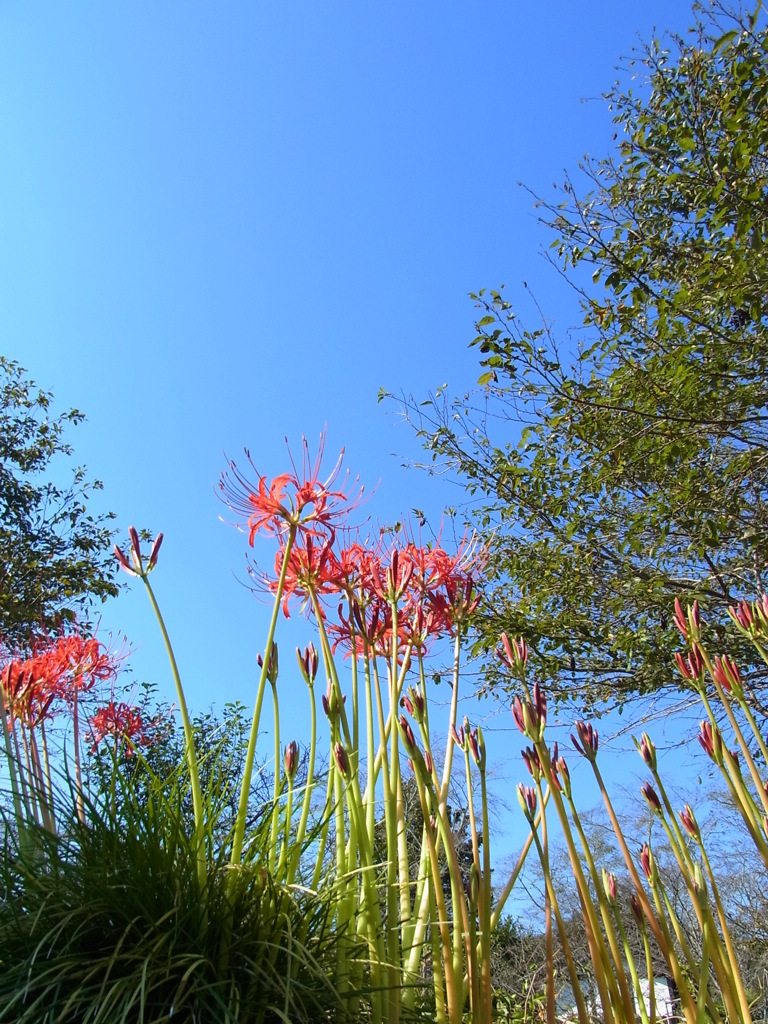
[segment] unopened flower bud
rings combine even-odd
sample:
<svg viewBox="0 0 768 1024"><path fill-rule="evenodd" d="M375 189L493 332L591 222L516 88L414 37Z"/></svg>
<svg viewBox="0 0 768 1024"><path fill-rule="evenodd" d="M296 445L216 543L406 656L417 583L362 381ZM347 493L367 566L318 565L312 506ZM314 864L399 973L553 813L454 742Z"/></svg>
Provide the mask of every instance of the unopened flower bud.
<svg viewBox="0 0 768 1024"><path fill-rule="evenodd" d="M602 873L603 888L607 897L612 904L617 900L617 888L616 877L614 873L610 872L603 868Z"/></svg>
<svg viewBox="0 0 768 1024"><path fill-rule="evenodd" d="M652 852L648 844L644 843L641 849L640 856L641 865L647 879L653 883L656 876L656 867Z"/></svg>
<svg viewBox="0 0 768 1024"><path fill-rule="evenodd" d="M651 784L646 781L641 788L641 792L648 804L655 813L661 815L662 813L662 806L660 798Z"/></svg>
<svg viewBox="0 0 768 1024"><path fill-rule="evenodd" d="M348 777L349 775L350 769L348 757L344 746L338 741L334 746L334 757L339 770L343 776Z"/></svg>
<svg viewBox="0 0 768 1024"><path fill-rule="evenodd" d="M405 715L400 715L399 722L400 730L404 745L407 751L412 754L417 749L415 737L411 727Z"/></svg>
<svg viewBox="0 0 768 1024"><path fill-rule="evenodd" d="M286 746L284 760L285 772L289 779L293 779L298 768L299 752L298 742L292 741Z"/></svg>
<svg viewBox="0 0 768 1024"><path fill-rule="evenodd" d="M533 822L535 818L537 806L537 794L535 788L527 786L521 783L518 787L517 791L518 799L522 810L529 822Z"/></svg>
<svg viewBox="0 0 768 1024"><path fill-rule="evenodd" d="M113 549L116 557L121 568L128 574L134 577L138 577L139 573L133 568L123 551L116 545L115 545Z"/></svg>
<svg viewBox="0 0 768 1024"><path fill-rule="evenodd" d="M635 892L633 893L630 899L630 906L633 914L639 927L643 930L645 926L645 920L640 900Z"/></svg>
<svg viewBox="0 0 768 1024"><path fill-rule="evenodd" d="M695 839L700 839L700 830L693 811L688 804L679 814L682 823L689 835Z"/></svg>
<svg viewBox="0 0 768 1024"><path fill-rule="evenodd" d="M578 735L578 740L574 734L571 734L571 739L575 748L586 758L591 762L595 762L597 754L599 741L598 733L591 723L587 723L583 721L576 721L576 728Z"/></svg>
<svg viewBox="0 0 768 1024"><path fill-rule="evenodd" d="M154 569L157 563L159 553L163 540L164 535L161 531L157 536L152 546L148 566L148 571Z"/></svg>
<svg viewBox="0 0 768 1024"><path fill-rule="evenodd" d="M656 749L655 746L647 734L644 732L639 743L635 742L638 750L646 765L654 772L656 771L657 763Z"/></svg>

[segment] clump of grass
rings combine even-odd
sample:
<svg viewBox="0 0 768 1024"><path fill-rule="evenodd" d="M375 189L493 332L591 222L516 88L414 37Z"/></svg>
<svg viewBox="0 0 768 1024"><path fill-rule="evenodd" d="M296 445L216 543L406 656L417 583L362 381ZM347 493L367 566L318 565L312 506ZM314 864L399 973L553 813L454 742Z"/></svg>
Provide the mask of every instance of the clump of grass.
<svg viewBox="0 0 768 1024"><path fill-rule="evenodd" d="M12 819L7 820L0 864L0 1021L15 1024L173 1022L241 1024L327 1019L339 1002L328 978L335 953L329 903L306 890L277 885L262 867L264 845L269 841L268 826L256 829L234 880L224 852L211 858L203 892L194 840L189 838L183 815L184 779L180 773L170 780L153 779L141 803L135 797L137 787L124 772L115 770L100 797L85 802L83 821L71 814L68 827L56 836L41 828L26 832L26 843L17 843ZM214 806L208 820L217 820Z"/></svg>

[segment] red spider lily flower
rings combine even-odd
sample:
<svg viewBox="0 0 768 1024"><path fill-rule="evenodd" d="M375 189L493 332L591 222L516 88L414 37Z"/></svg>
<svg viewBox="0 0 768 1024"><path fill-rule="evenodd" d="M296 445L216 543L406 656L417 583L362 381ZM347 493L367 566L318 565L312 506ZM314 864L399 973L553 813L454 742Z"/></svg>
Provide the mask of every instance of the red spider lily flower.
<svg viewBox="0 0 768 1024"><path fill-rule="evenodd" d="M696 642L700 640L701 632L700 612L698 599L694 601L693 605L688 607L687 614L683 612L681 604L677 597L674 604L674 613L673 618L676 625L685 640L689 642Z"/></svg>
<svg viewBox="0 0 768 1024"><path fill-rule="evenodd" d="M428 594L429 603L433 609L448 625L449 632L453 635L455 628L468 620L479 605L482 596L475 591L472 578L468 575L464 580L449 579L444 582L441 589L436 591L430 590Z"/></svg>
<svg viewBox="0 0 768 1024"><path fill-rule="evenodd" d="M256 535L260 532L281 536L292 526L306 535L317 535L343 521L349 513L362 500L362 487L357 498L351 502L343 489L335 489L343 461L343 449L336 464L327 478L321 482L320 477L325 437L322 432L317 457L312 465L306 438L302 438L302 463L301 472L293 463L293 472L281 474L268 483L266 477L257 472L247 448L245 453L250 465L258 475L255 486L241 474L234 462L230 462L228 471L223 474L219 485L225 502L234 512L247 517L249 544L253 546Z"/></svg>
<svg viewBox="0 0 768 1024"><path fill-rule="evenodd" d="M690 650L687 655L687 659L679 652L675 652L675 659L679 669L684 678L690 681L700 681L704 674L704 663L698 643L694 642Z"/></svg>
<svg viewBox="0 0 768 1024"><path fill-rule="evenodd" d="M660 815L662 814L662 806L661 801L653 786L649 782L645 782L641 788L641 792L648 804L654 812Z"/></svg>
<svg viewBox="0 0 768 1024"><path fill-rule="evenodd" d="M738 667L727 655L720 657L716 657L713 667L713 677L727 692L732 693L736 700L742 700L744 696L744 690Z"/></svg>
<svg viewBox="0 0 768 1024"><path fill-rule="evenodd" d="M144 720L139 708L122 702L116 703L112 701L97 711L92 717L89 724L92 740L92 749L95 750L106 737L114 737L125 741L128 754L132 754L137 746L144 746L149 742L150 736L149 725Z"/></svg>
<svg viewBox="0 0 768 1024"><path fill-rule="evenodd" d="M577 721L576 726L578 740L574 734L571 734L571 739L574 746L586 759L592 762L596 760L599 742L598 731L589 723L582 721Z"/></svg>

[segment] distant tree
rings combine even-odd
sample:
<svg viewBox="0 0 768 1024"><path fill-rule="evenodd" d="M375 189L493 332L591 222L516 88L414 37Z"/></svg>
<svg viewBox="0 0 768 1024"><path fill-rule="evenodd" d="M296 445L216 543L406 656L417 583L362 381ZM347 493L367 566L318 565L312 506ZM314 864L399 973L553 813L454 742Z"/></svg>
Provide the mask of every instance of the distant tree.
<svg viewBox="0 0 768 1024"><path fill-rule="evenodd" d="M632 83L618 82L606 96L616 124L616 155L581 164L585 195L569 177L554 202L538 200L543 223L555 233L552 259L579 294L583 320L576 333L559 340L544 316L536 330L523 325L500 290L473 295L480 310L474 343L481 355L480 391L450 400L442 390L425 403L405 402L438 471L453 470L474 498L472 522L490 543L490 595L479 623L481 652L492 651L502 630L527 637L537 673L557 692L579 693L586 702L657 690L674 682L672 652L680 641L669 614L674 597L699 600L713 623L726 621L725 608L741 597L764 593L768 560L768 33L759 7L753 16L730 15L717 3L696 6L697 23L686 37L652 41L628 62ZM748 659L750 652L723 626L716 642L719 649ZM752 681L764 678L752 660ZM491 667L488 683L500 682Z"/></svg>
<svg viewBox="0 0 768 1024"><path fill-rule="evenodd" d="M66 428L81 422L85 416L75 409L56 415L51 414L52 393L38 389L19 364L0 355L0 639L7 647L26 642L33 631L79 615L86 617L90 606L118 593L111 549L113 514L92 515L87 506L93 492L102 488L100 481L87 482L85 468L71 465L73 450L65 439Z"/></svg>

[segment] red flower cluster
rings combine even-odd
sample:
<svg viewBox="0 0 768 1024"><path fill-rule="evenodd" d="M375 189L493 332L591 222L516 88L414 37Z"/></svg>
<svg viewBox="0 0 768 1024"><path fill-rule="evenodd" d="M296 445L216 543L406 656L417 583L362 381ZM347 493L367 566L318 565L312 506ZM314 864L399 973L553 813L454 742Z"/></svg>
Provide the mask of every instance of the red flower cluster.
<svg viewBox="0 0 768 1024"><path fill-rule="evenodd" d="M145 746L150 740L150 726L144 720L140 710L123 702L117 703L111 702L100 709L91 717L90 724L93 751L106 736L125 740L127 753L133 753L136 746Z"/></svg>
<svg viewBox="0 0 768 1024"><path fill-rule="evenodd" d="M305 601L317 598L321 614L326 615L319 603L322 597L336 593L347 598L338 608L338 621L327 626L335 647L355 648L357 654L391 654L393 641L393 605L397 606L397 648L400 653L407 648L424 652L430 640L452 633L477 609L480 598L474 587L474 575L483 562L485 553L463 545L457 554L451 556L441 547L421 546L409 541L404 546L385 549L380 545L368 547L356 542L336 550L332 539L319 549L309 537L305 544L296 546L290 555L284 595L284 609L287 613L289 599L295 595ZM267 580L267 587L276 589L276 580ZM278 553L277 566L282 561ZM345 605L351 610L345 615Z"/></svg>
<svg viewBox="0 0 768 1024"><path fill-rule="evenodd" d="M33 642L29 658L9 660L3 668L0 678L6 705L11 715L32 727L44 720L53 717L56 700L72 704L79 693L89 691L96 681L108 680L116 676L116 660L96 638L87 638L76 633L52 639L48 637Z"/></svg>

